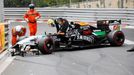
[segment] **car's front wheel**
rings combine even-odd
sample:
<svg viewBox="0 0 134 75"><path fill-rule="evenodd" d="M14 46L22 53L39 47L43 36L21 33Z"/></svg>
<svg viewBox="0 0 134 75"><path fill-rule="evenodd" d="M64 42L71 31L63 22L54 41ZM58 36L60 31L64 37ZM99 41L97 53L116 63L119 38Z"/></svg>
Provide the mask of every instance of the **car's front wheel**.
<svg viewBox="0 0 134 75"><path fill-rule="evenodd" d="M44 39L40 39L38 42L38 48L41 52L43 54L51 54L53 51L53 43L52 39L48 38Z"/></svg>

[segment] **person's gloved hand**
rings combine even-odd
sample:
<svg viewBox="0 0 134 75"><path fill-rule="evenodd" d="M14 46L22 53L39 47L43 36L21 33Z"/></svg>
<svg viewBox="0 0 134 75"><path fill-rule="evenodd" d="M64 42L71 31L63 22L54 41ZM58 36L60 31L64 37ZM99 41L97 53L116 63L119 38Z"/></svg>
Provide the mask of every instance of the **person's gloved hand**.
<svg viewBox="0 0 134 75"><path fill-rule="evenodd" d="M36 22L39 18L40 17L35 17Z"/></svg>
<svg viewBox="0 0 134 75"><path fill-rule="evenodd" d="M27 22L29 22L29 20L27 19L24 20Z"/></svg>

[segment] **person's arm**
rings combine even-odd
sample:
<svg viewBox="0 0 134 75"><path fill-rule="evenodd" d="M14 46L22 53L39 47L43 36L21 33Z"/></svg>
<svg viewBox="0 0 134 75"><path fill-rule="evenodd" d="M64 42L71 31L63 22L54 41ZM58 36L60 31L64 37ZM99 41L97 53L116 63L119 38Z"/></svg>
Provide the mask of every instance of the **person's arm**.
<svg viewBox="0 0 134 75"><path fill-rule="evenodd" d="M28 18L25 18L25 21L28 22L29 22Z"/></svg>
<svg viewBox="0 0 134 75"><path fill-rule="evenodd" d="M36 15L35 19L38 20L41 16L39 12L37 12Z"/></svg>
<svg viewBox="0 0 134 75"><path fill-rule="evenodd" d="M65 33L60 31L59 30L57 34L60 35L65 35Z"/></svg>
<svg viewBox="0 0 134 75"><path fill-rule="evenodd" d="M29 22L28 18L28 14L26 13L25 12L24 19L26 22Z"/></svg>
<svg viewBox="0 0 134 75"><path fill-rule="evenodd" d="M60 28L59 25L55 19L54 21L57 31L58 32Z"/></svg>

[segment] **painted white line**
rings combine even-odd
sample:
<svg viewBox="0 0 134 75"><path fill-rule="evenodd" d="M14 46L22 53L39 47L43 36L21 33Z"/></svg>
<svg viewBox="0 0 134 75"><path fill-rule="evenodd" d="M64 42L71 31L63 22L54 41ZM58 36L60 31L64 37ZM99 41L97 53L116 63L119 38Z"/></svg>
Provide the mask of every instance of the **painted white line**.
<svg viewBox="0 0 134 75"><path fill-rule="evenodd" d="M129 45L134 44L134 41L132 41L127 39L126 38L124 43Z"/></svg>
<svg viewBox="0 0 134 75"><path fill-rule="evenodd" d="M134 29L134 26L127 26L124 28L133 29Z"/></svg>
<svg viewBox="0 0 134 75"><path fill-rule="evenodd" d="M14 59L16 57L8 57L7 59L0 64L0 75L1 75L4 70L9 66Z"/></svg>

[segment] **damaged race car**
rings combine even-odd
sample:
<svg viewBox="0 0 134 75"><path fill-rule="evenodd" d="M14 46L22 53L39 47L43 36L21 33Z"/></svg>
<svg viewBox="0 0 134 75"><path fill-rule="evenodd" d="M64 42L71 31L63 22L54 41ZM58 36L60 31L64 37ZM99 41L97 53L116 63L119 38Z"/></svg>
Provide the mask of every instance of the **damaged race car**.
<svg viewBox="0 0 134 75"><path fill-rule="evenodd" d="M24 57L26 54L26 53L31 52L34 54L39 55L40 52L39 51L37 47L36 39L40 38L44 38L44 36L38 35L40 36L35 36L25 37L21 37L19 38L17 43L8 50L11 52L11 56L20 55Z"/></svg>
<svg viewBox="0 0 134 75"><path fill-rule="evenodd" d="M71 22L70 26L66 32L66 36L65 36L62 38L58 36L60 35L55 34L51 34L51 33L44 35L30 36L32 37L25 38L17 43L13 48L12 46L12 50L11 53L13 57L18 50L21 56L24 56L26 52L32 49L35 54L37 55L41 52L43 54L50 54L54 51L60 49L67 49L80 48L96 46L102 45L102 44L114 46L122 46L124 43L125 38L124 34L121 30L121 20L98 20L96 24L98 26L96 27L95 27L89 24L82 25L77 23ZM62 39L64 38L64 40Z"/></svg>

